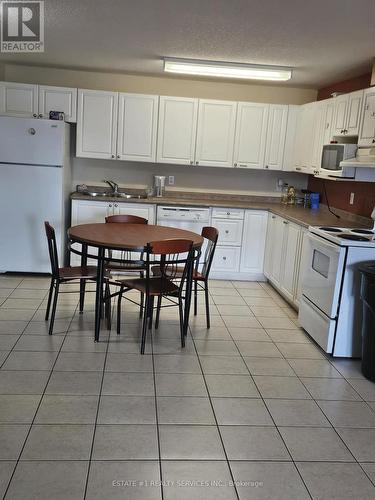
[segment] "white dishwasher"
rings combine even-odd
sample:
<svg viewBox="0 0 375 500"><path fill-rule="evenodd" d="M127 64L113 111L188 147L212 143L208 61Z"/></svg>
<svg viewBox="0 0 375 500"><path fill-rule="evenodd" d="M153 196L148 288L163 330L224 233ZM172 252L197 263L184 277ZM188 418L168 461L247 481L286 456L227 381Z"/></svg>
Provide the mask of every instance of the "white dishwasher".
<svg viewBox="0 0 375 500"><path fill-rule="evenodd" d="M157 206L157 224L163 226L175 227L201 234L203 227L210 225L211 217L211 208L195 207L187 207ZM206 243L204 243L202 247L202 256L204 256Z"/></svg>

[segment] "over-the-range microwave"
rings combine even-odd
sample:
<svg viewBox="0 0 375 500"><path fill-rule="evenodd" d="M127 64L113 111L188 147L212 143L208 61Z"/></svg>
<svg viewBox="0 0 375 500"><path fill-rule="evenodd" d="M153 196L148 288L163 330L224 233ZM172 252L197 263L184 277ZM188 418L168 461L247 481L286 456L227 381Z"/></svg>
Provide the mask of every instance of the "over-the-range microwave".
<svg viewBox="0 0 375 500"><path fill-rule="evenodd" d="M327 144L323 145L321 163L319 172L319 176L324 177L338 177L345 176L343 169L340 165L341 162L355 157L357 149L357 144Z"/></svg>

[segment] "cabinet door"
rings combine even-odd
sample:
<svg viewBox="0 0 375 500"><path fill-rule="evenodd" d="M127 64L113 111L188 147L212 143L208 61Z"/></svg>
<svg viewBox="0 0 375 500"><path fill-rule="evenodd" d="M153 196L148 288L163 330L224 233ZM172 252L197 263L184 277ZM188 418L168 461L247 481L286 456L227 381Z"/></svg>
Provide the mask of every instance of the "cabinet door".
<svg viewBox="0 0 375 500"><path fill-rule="evenodd" d="M280 283L281 289L289 300L293 301L295 296L296 278L299 252L300 234L300 226L289 222L290 221L283 220L284 230L283 257L282 259Z"/></svg>
<svg viewBox="0 0 375 500"><path fill-rule="evenodd" d="M313 142L313 133L315 121L316 106L312 103L301 106L300 112L297 125L295 156L295 170L305 173L312 173L313 169L312 164Z"/></svg>
<svg viewBox="0 0 375 500"><path fill-rule="evenodd" d="M244 225L241 254L240 272L255 273L263 273L263 269L265 252L265 247L267 228L267 223L268 215L266 211L247 210L245 214Z"/></svg>
<svg viewBox="0 0 375 500"><path fill-rule="evenodd" d="M243 220L228 220L212 219L213 226L217 228L219 232L218 245L236 245L240 246L242 241Z"/></svg>
<svg viewBox="0 0 375 500"><path fill-rule="evenodd" d="M264 268L264 275L268 278L270 278L272 273L272 260L273 246L273 242L275 231L276 220L277 216L273 214L268 214L267 228L265 245ZM244 245L245 243L245 234L244 236Z"/></svg>
<svg viewBox="0 0 375 500"><path fill-rule="evenodd" d="M156 142L157 124L158 102L158 96L154 95L147 95L119 93L119 110L117 146L117 158L123 160L127 160L147 162L156 162Z"/></svg>
<svg viewBox="0 0 375 500"><path fill-rule="evenodd" d="M76 156L81 157L107 159L115 159L116 155L116 146L118 103L118 93L112 92L78 89L78 96L77 137Z"/></svg>
<svg viewBox="0 0 375 500"><path fill-rule="evenodd" d="M157 161L162 163L185 164L194 164L195 153L198 107L198 99L161 96L159 107L159 118L157 148Z"/></svg>
<svg viewBox="0 0 375 500"><path fill-rule="evenodd" d="M271 256L270 273L269 279L274 282L278 286L280 286L281 272L283 249L284 228L283 219L276 216L272 230L271 242L272 242Z"/></svg>
<svg viewBox="0 0 375 500"><path fill-rule="evenodd" d="M0 82L0 114L3 115L21 117L37 117L38 109L38 86L20 83Z"/></svg>
<svg viewBox="0 0 375 500"><path fill-rule="evenodd" d="M196 150L196 165L212 166L217 167L233 167L233 162L234 138L235 128L237 103L228 101L203 100L199 100L198 124Z"/></svg>
<svg viewBox="0 0 375 500"><path fill-rule="evenodd" d="M361 115L362 110L363 90L360 90L349 94L348 110L345 129L345 135L355 136L359 134Z"/></svg>
<svg viewBox="0 0 375 500"><path fill-rule="evenodd" d="M369 88L364 91L364 97L362 119L358 143L359 146L374 146L375 142L375 88Z"/></svg>
<svg viewBox="0 0 375 500"><path fill-rule="evenodd" d="M83 200L72 200L71 221L71 225L73 226L81 224L100 223L105 223L105 217L113 214L113 203L108 203L99 201ZM71 253L71 265L80 265L81 259L80 255ZM89 246L88 253L94 255L97 253L97 249ZM96 266L97 262L95 259L89 259L88 264ZM74 244L72 248L80 249L80 244Z"/></svg>
<svg viewBox="0 0 375 500"><path fill-rule="evenodd" d="M283 166L283 159L285 143L288 111L288 105L270 105L269 112L269 116L267 130L266 148L265 155L265 168L272 170L282 170Z"/></svg>
<svg viewBox="0 0 375 500"><path fill-rule="evenodd" d="M349 100L349 94L345 94L335 98L335 104L334 119L332 135L335 136L341 136L345 135L346 123L348 110Z"/></svg>
<svg viewBox="0 0 375 500"><path fill-rule="evenodd" d="M48 119L50 111L62 111L65 115L65 121L75 123L77 116L77 89L65 87L43 86L39 86L39 117Z"/></svg>
<svg viewBox="0 0 375 500"><path fill-rule="evenodd" d="M314 169L319 169L321 164L322 149L323 143L323 138L325 129L326 117L326 108L324 104L318 103L316 107L314 118L313 136L313 140L312 157L311 164Z"/></svg>
<svg viewBox="0 0 375 500"><path fill-rule="evenodd" d="M242 102L238 103L234 152L234 167L264 168L264 158L266 142L268 113L269 109L269 105L265 104Z"/></svg>
<svg viewBox="0 0 375 500"><path fill-rule="evenodd" d="M325 117L323 135L323 144L329 144L332 138L332 131L334 115L334 104L331 99L329 102L326 102L325 107Z"/></svg>
<svg viewBox="0 0 375 500"><path fill-rule="evenodd" d="M137 216L142 217L148 220L148 224L155 224L155 205L148 204L120 203L115 203L115 213L122 215L133 215Z"/></svg>

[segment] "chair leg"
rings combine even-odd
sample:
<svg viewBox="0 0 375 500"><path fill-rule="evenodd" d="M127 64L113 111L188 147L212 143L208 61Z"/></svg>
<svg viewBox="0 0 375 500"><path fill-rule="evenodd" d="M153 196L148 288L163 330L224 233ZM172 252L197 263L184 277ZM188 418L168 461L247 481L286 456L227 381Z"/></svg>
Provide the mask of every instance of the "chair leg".
<svg viewBox="0 0 375 500"><path fill-rule="evenodd" d="M180 296L178 304L179 310L180 327L181 343L181 347L184 348L185 346L185 338L184 311L183 305L181 297Z"/></svg>
<svg viewBox="0 0 375 500"><path fill-rule="evenodd" d="M194 280L194 313L195 317L197 314L197 310L198 304L197 306L198 292L198 284L197 280Z"/></svg>
<svg viewBox="0 0 375 500"><path fill-rule="evenodd" d="M57 280L55 284L55 292L53 300L52 310L50 323L49 330L49 335L52 335L53 331L55 316L57 305L57 304L59 289L60 284L58 280Z"/></svg>
<svg viewBox="0 0 375 500"><path fill-rule="evenodd" d="M210 327L210 316L209 303L209 299L208 284L206 280L204 284L205 297L206 315L206 319L207 329L211 328Z"/></svg>
<svg viewBox="0 0 375 500"><path fill-rule="evenodd" d="M151 329L152 329L153 314L154 308L154 296L152 296L150 297L149 310L149 317L148 328Z"/></svg>
<svg viewBox="0 0 375 500"><path fill-rule="evenodd" d="M143 315L144 303L144 294L142 293L140 293L140 312L139 316L141 319Z"/></svg>
<svg viewBox="0 0 375 500"><path fill-rule="evenodd" d="M160 314L162 299L162 295L159 295L157 301L156 313L155 324L155 330L158 329L159 326Z"/></svg>
<svg viewBox="0 0 375 500"><path fill-rule="evenodd" d="M105 314L107 322L107 329L111 331L111 304L110 287L108 282L107 280L105 287Z"/></svg>
<svg viewBox="0 0 375 500"><path fill-rule="evenodd" d="M47 306L45 318L46 321L48 321L50 310L51 303L54 289L55 280L52 277L49 290Z"/></svg>
<svg viewBox="0 0 375 500"><path fill-rule="evenodd" d="M121 286L119 293L117 303L117 335L121 334L120 333L121 323L121 301L122 297L123 289Z"/></svg>
<svg viewBox="0 0 375 500"><path fill-rule="evenodd" d="M149 310L149 298L146 294L145 303L145 309L143 317L142 333L141 342L141 354L144 354L145 348L147 329Z"/></svg>
<svg viewBox="0 0 375 500"><path fill-rule="evenodd" d="M86 285L86 281L85 279L81 279L80 282L80 291L79 312L82 313L84 308L85 292Z"/></svg>

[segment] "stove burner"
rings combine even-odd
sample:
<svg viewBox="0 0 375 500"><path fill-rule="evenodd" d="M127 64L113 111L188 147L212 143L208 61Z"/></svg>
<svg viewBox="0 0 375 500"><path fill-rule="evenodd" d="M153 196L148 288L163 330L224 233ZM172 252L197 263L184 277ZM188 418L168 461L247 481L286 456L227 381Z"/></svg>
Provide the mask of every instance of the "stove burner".
<svg viewBox="0 0 375 500"><path fill-rule="evenodd" d="M361 241L365 241L369 242L370 240L367 238L359 235L353 234L342 234L344 235L340 235L340 238L348 240Z"/></svg>
<svg viewBox="0 0 375 500"><path fill-rule="evenodd" d="M319 229L324 231L331 232L341 233L343 231L339 228L331 227L320 227Z"/></svg>
<svg viewBox="0 0 375 500"><path fill-rule="evenodd" d="M375 232L370 230L364 229L352 229L351 232L360 234L364 234L373 235L374 233Z"/></svg>

